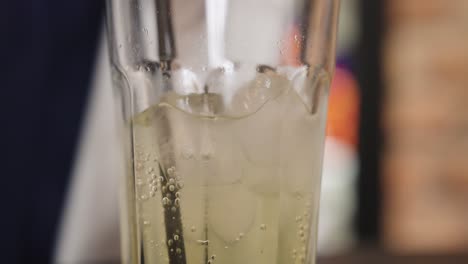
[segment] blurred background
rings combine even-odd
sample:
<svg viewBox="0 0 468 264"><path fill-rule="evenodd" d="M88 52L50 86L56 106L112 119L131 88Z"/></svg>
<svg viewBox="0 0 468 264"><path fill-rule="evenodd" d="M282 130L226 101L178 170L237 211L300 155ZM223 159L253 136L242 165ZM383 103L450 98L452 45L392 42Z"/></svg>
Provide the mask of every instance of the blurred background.
<svg viewBox="0 0 468 264"><path fill-rule="evenodd" d="M349 230L334 228L339 234L321 235L322 254L341 252L340 245L346 246L345 241L350 241L348 249L359 247L379 248L395 255L438 255L461 254L468 251L468 105L468 74L468 2L463 0L446 1L442 0L399 0L359 1L350 0L342 2L337 71L331 92L324 172L324 181L322 199L321 232L327 231L327 223L343 221L348 217L354 219L347 223ZM343 172L339 167L346 163L339 163L344 156L342 152L347 152L346 158L359 164Z"/></svg>
<svg viewBox="0 0 468 264"><path fill-rule="evenodd" d="M319 233L319 251L322 263L383 263L394 256L441 256L439 263L468 263L468 231L468 0L342 0L337 66L330 97ZM0 193L0 204L2 208L0 249L8 263L51 263L62 213L65 209L66 193L74 166L75 154L83 143L79 140L88 106L96 94L90 91L103 20L104 2L90 0L64 3L45 1L10 2L0 10L2 95L1 111L2 185L6 189ZM418 263L416 259L399 259L400 263Z"/></svg>

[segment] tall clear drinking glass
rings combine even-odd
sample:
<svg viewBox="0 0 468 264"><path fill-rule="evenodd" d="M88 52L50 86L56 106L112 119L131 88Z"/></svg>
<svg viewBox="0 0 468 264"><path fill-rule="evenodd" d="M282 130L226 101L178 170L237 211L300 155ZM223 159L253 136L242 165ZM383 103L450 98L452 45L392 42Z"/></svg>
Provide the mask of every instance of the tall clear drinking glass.
<svg viewBox="0 0 468 264"><path fill-rule="evenodd" d="M339 0L107 0L108 29L114 85L121 99L123 134L128 173L124 179L122 201L122 235L123 263L128 264L215 264L270 264L315 263L317 218L328 91L334 67L337 23Z"/></svg>

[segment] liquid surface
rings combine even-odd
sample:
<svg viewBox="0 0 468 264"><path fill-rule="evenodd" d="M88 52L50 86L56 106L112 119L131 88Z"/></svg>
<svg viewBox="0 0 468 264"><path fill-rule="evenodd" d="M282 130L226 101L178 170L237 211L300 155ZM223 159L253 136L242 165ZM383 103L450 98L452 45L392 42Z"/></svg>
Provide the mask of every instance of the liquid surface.
<svg viewBox="0 0 468 264"><path fill-rule="evenodd" d="M285 77L276 74L269 76L267 81L257 78L245 87L238 99L235 95L227 99L215 93L179 95L168 93L159 104L152 106L136 116L133 121L133 137L136 216L132 224L137 232L140 263L177 264L273 264L314 263L316 216L317 212L325 115L323 109L312 114L290 81ZM263 88L255 87L259 83Z"/></svg>

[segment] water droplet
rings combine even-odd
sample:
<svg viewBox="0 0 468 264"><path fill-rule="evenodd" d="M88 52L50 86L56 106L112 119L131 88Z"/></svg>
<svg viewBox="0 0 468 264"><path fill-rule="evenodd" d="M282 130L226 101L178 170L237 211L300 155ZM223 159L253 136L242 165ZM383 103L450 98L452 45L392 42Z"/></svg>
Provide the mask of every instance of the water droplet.
<svg viewBox="0 0 468 264"><path fill-rule="evenodd" d="M174 202L174 205L178 207L179 205L180 207L180 199L178 198L176 198Z"/></svg>
<svg viewBox="0 0 468 264"><path fill-rule="evenodd" d="M180 180L177 184L178 188L181 189L184 187L184 183L181 181Z"/></svg>
<svg viewBox="0 0 468 264"><path fill-rule="evenodd" d="M172 207L171 210L174 214L177 210L177 208L176 207Z"/></svg>
<svg viewBox="0 0 468 264"><path fill-rule="evenodd" d="M172 199L172 197L171 193L167 193L166 196L166 197L170 199L171 197Z"/></svg>
<svg viewBox="0 0 468 264"><path fill-rule="evenodd" d="M159 182L164 182L164 177L161 176L158 178Z"/></svg>
<svg viewBox="0 0 468 264"><path fill-rule="evenodd" d="M155 196L155 192L151 191L150 191L149 195L151 196L149 197L154 197Z"/></svg>
<svg viewBox="0 0 468 264"><path fill-rule="evenodd" d="M242 233L239 233L239 238L243 238L244 237L244 233L240 232Z"/></svg>
<svg viewBox="0 0 468 264"><path fill-rule="evenodd" d="M196 227L194 226L192 226L190 230L192 231L190 232L195 232L196 231Z"/></svg>
<svg viewBox="0 0 468 264"><path fill-rule="evenodd" d="M176 181L172 178L169 179L169 184L174 184L175 182Z"/></svg>
<svg viewBox="0 0 468 264"><path fill-rule="evenodd" d="M145 220L143 223L145 225L150 225L150 221Z"/></svg>
<svg viewBox="0 0 468 264"><path fill-rule="evenodd" d="M169 191L174 192L175 190L175 186L173 185L169 185L168 189L169 187Z"/></svg>
<svg viewBox="0 0 468 264"><path fill-rule="evenodd" d="M179 235L174 235L174 241L178 241L179 239Z"/></svg>
<svg viewBox="0 0 468 264"><path fill-rule="evenodd" d="M167 246L172 246L173 242L172 238L171 240L170 238L167 243L169 245Z"/></svg>
<svg viewBox="0 0 468 264"><path fill-rule="evenodd" d="M183 251L179 248L176 248L176 252L177 254L181 254L182 252Z"/></svg>
<svg viewBox="0 0 468 264"><path fill-rule="evenodd" d="M165 193L166 193L167 188L165 187L167 186L163 186L161 189L162 192Z"/></svg>
<svg viewBox="0 0 468 264"><path fill-rule="evenodd" d="M208 245L209 244L209 240L197 240L197 243L203 245Z"/></svg>
<svg viewBox="0 0 468 264"><path fill-rule="evenodd" d="M155 186L154 185L151 189L152 192L156 192L157 191L157 187Z"/></svg>
<svg viewBox="0 0 468 264"><path fill-rule="evenodd" d="M176 192L175 195L176 198L180 198L180 192Z"/></svg>
<svg viewBox="0 0 468 264"><path fill-rule="evenodd" d="M261 224L260 227L260 229L264 231L265 229L266 231L266 225L265 224Z"/></svg>
<svg viewBox="0 0 468 264"><path fill-rule="evenodd" d="M170 202L169 198L165 197L162 199L162 204L164 205L168 205Z"/></svg>

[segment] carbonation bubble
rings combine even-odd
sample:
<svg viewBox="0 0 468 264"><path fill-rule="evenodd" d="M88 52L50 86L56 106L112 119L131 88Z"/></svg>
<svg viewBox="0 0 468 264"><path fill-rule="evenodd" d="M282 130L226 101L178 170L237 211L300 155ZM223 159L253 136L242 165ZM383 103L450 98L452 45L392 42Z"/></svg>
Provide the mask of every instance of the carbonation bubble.
<svg viewBox="0 0 468 264"><path fill-rule="evenodd" d="M167 173L168 175L172 175L174 172L174 167L171 167L167 169Z"/></svg>
<svg viewBox="0 0 468 264"><path fill-rule="evenodd" d="M197 243L201 245L208 245L209 244L209 240L197 240Z"/></svg>
<svg viewBox="0 0 468 264"><path fill-rule="evenodd" d="M169 187L169 191L173 192L174 190L175 192L175 186L173 185L169 185L168 189Z"/></svg>

